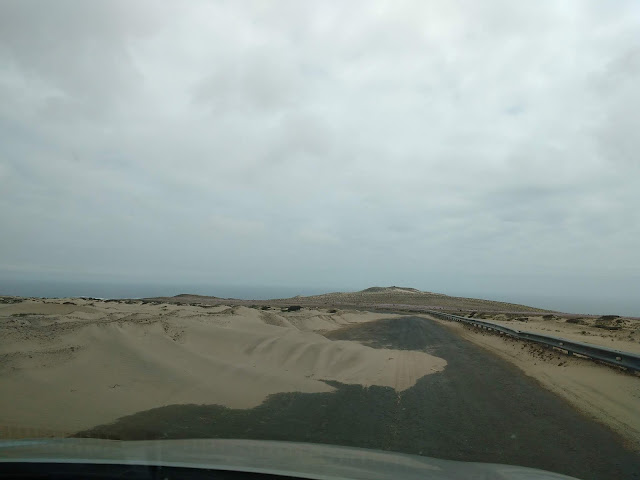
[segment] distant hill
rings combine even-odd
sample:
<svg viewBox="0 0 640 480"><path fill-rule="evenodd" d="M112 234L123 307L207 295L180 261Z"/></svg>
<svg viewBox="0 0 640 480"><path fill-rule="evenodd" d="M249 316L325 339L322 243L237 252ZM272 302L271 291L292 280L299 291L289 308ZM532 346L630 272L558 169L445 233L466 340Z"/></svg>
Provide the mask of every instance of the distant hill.
<svg viewBox="0 0 640 480"><path fill-rule="evenodd" d="M336 292L310 296L298 296L291 298L264 300L242 300L199 295L181 294L174 297L164 297L146 298L145 301L156 301L185 304L219 304L223 303L227 305L285 306L296 305L312 307L325 307L401 310L441 310L455 312L469 312L473 311L492 312L517 312L521 313L550 312L548 310L517 304L489 300L450 296L443 294L421 291L415 288L394 286L386 287L373 286L357 292Z"/></svg>
<svg viewBox="0 0 640 480"><path fill-rule="evenodd" d="M184 299L188 299L191 301L198 298L205 299L221 299L220 297L210 296L199 295L195 294L191 294L183 293L184 294L179 294L173 297L166 297L168 298Z"/></svg>
<svg viewBox="0 0 640 480"><path fill-rule="evenodd" d="M370 287L361 291L361 293L380 293L385 292L390 293L399 292L403 292L410 293L408 292L417 293L424 293L419 290L414 288L393 286L389 287L380 287L374 286L376 287Z"/></svg>
<svg viewBox="0 0 640 480"><path fill-rule="evenodd" d="M325 305L365 307L394 308L398 306L407 307L411 306L452 311L521 312L544 312L548 310L523 305L489 300L450 296L443 294L421 291L414 288L393 286L389 287L379 287L375 286L356 292L338 292L312 296L296 298L297 304Z"/></svg>

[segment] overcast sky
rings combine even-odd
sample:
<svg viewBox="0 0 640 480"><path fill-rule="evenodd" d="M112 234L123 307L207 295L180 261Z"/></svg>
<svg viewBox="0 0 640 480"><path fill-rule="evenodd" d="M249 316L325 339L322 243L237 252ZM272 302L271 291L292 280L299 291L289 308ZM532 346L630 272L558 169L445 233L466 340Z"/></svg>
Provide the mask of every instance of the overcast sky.
<svg viewBox="0 0 640 480"><path fill-rule="evenodd" d="M339 289L394 284L459 294L502 292L571 295L636 296L640 286L640 3L636 1L450 1L380 2L122 1L0 1L0 275L5 278L121 280L189 284L323 286Z"/></svg>

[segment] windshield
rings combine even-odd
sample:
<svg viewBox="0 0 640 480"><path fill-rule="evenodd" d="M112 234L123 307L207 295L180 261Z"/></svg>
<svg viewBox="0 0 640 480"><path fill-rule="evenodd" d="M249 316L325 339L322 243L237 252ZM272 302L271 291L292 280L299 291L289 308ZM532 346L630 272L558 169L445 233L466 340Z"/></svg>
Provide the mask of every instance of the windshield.
<svg viewBox="0 0 640 480"><path fill-rule="evenodd" d="M138 440L217 439L284 441L355 447L451 460L531 467L585 479L637 478L640 473L640 256L637 249L640 236L640 7L638 2L360 1L20 1L0 1L0 437L7 440L35 438Z"/></svg>

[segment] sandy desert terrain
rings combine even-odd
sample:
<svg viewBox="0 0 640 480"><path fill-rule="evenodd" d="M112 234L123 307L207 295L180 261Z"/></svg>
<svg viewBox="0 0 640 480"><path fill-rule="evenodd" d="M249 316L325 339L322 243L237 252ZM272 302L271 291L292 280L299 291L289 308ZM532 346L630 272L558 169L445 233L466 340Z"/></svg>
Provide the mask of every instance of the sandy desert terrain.
<svg viewBox="0 0 640 480"><path fill-rule="evenodd" d="M333 332L383 319L400 319L400 314L343 309L335 305L291 307L296 304L307 305L302 298L261 302L227 301L213 297L183 295L165 299L123 300L2 298L0 312L0 436L9 437L66 435L142 411L167 405L212 404L243 409L259 406L269 395L284 392L321 393L335 390L326 380L346 384L387 386L401 392L413 387L422 376L446 370L447 361L424 351L373 348L357 341L333 339ZM588 415L616 429L640 450L640 425L637 413L640 402L640 381L636 375L492 335L449 322L438 321L461 336L499 355ZM554 335L640 354L640 320L631 318L564 315L529 309L529 315L504 311L505 306L479 302L475 305L493 306L502 310L465 314L522 330ZM368 305L371 298L395 304L407 301L405 297L431 294L394 287L354 293L352 297Z"/></svg>
<svg viewBox="0 0 640 480"><path fill-rule="evenodd" d="M260 309L241 306L183 306L125 301L105 301L81 299L8 299L0 307L0 434L6 437L64 435L143 410L171 404L216 404L237 408L255 407L271 394L281 392L328 392L334 389L323 380L333 380L348 384L389 386L401 391L413 386L417 379L446 368L446 361L423 352L372 348L353 341L332 341L318 333L347 325L393 317L388 314L318 310L283 311L279 308Z"/></svg>

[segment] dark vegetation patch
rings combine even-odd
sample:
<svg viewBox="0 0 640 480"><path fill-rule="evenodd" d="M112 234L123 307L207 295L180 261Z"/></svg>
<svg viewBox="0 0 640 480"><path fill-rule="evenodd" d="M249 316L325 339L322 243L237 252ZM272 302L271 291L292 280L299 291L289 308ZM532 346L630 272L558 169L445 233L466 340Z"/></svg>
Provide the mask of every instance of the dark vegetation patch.
<svg viewBox="0 0 640 480"><path fill-rule="evenodd" d="M598 328L608 330L612 330L610 331L617 330L621 330L622 328L621 326L617 325L608 325L596 324L595 327Z"/></svg>
<svg viewBox="0 0 640 480"><path fill-rule="evenodd" d="M617 315L604 315L596 319L595 323L595 327L608 330L617 330L621 329L620 321L620 317Z"/></svg>
<svg viewBox="0 0 640 480"><path fill-rule="evenodd" d="M9 297L0 297L0 304L14 304L23 302L23 299L19 298Z"/></svg>
<svg viewBox="0 0 640 480"><path fill-rule="evenodd" d="M588 324L583 319L579 317L574 317L576 318L567 318L566 323L577 324L584 325Z"/></svg>

